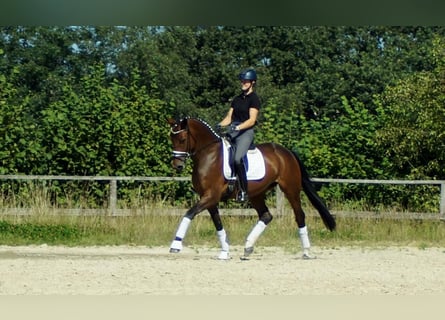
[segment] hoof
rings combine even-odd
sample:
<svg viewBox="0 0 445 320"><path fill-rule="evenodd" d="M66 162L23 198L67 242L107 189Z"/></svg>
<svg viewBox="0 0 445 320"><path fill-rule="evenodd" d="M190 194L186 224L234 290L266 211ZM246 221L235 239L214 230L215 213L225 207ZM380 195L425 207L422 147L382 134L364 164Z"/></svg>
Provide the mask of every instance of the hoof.
<svg viewBox="0 0 445 320"><path fill-rule="evenodd" d="M229 252L227 251L221 251L218 257L217 256L218 260L228 260L230 259Z"/></svg>
<svg viewBox="0 0 445 320"><path fill-rule="evenodd" d="M171 244L170 249L170 253L179 253L182 249L182 242L178 240L173 240L173 242Z"/></svg>
<svg viewBox="0 0 445 320"><path fill-rule="evenodd" d="M254 249L254 247L247 247L249 248L244 248L244 256L248 256L253 253Z"/></svg>
<svg viewBox="0 0 445 320"><path fill-rule="evenodd" d="M311 260L316 259L316 256L313 256L307 253L304 253L302 257L303 260Z"/></svg>
<svg viewBox="0 0 445 320"><path fill-rule="evenodd" d="M252 254L254 250L254 247L246 247L248 248L244 248L244 256L240 258L242 259L240 260L248 260L248 256Z"/></svg>

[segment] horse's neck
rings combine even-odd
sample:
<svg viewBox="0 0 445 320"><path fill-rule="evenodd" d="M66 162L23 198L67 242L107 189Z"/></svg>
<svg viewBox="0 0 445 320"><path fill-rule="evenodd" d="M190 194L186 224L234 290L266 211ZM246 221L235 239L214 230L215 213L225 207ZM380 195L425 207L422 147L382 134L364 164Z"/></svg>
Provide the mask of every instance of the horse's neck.
<svg viewBox="0 0 445 320"><path fill-rule="evenodd" d="M204 173L204 177L208 175L203 172L205 171L209 173L222 171L218 169L221 165L223 161L219 161L220 157L222 157L221 141L218 142L211 143L206 146L198 152L192 157L193 165L193 171Z"/></svg>
<svg viewBox="0 0 445 320"><path fill-rule="evenodd" d="M194 154L192 158L196 167L203 167L201 166L210 167L214 166L212 162L217 162L219 156L221 156L221 146L222 140L211 131L206 128L204 130L196 131L191 134L195 137Z"/></svg>
<svg viewBox="0 0 445 320"><path fill-rule="evenodd" d="M200 150L206 147L219 139L204 123L198 122L200 127L198 130L196 125L194 127L192 135L195 137L195 151Z"/></svg>
<svg viewBox="0 0 445 320"><path fill-rule="evenodd" d="M221 143L223 142L216 137L211 137L213 138L205 139L200 139L199 142L196 142L194 148L194 155L195 153L198 158L206 158L209 156L215 157L218 155L217 154L221 153Z"/></svg>

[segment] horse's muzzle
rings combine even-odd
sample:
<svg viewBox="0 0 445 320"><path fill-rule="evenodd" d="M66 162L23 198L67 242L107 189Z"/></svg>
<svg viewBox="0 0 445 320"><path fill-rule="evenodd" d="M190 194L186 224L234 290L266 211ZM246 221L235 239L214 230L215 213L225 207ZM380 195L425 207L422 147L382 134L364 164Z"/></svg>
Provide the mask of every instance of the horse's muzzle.
<svg viewBox="0 0 445 320"><path fill-rule="evenodd" d="M173 151L172 167L178 172L180 172L184 169L186 160L189 155L187 152L177 151Z"/></svg>
<svg viewBox="0 0 445 320"><path fill-rule="evenodd" d="M182 161L178 159L173 159L172 162L172 167L178 172L182 172L185 166L184 161Z"/></svg>

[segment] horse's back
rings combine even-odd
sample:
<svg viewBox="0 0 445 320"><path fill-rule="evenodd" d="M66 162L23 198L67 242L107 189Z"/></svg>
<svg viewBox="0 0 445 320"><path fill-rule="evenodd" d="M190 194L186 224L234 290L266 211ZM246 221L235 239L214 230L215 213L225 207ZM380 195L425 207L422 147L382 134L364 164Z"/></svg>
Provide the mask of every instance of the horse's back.
<svg viewBox="0 0 445 320"><path fill-rule="evenodd" d="M265 160L266 166L266 171L277 171L277 174L279 171L283 172L287 171L289 173L295 170L299 171L299 165L298 161L293 152L281 145L276 143L263 143L256 146L262 153Z"/></svg>
<svg viewBox="0 0 445 320"><path fill-rule="evenodd" d="M291 151L285 147L279 144L275 143L260 143L262 144L257 144L256 147L262 152L264 157L286 157L295 158L295 157Z"/></svg>

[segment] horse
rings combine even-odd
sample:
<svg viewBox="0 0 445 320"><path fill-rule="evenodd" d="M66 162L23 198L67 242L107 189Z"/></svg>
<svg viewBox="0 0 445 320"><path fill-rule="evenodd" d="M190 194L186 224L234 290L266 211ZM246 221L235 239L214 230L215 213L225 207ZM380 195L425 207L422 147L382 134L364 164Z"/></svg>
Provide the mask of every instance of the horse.
<svg viewBox="0 0 445 320"><path fill-rule="evenodd" d="M181 219L170 247L170 253L178 253L184 248L182 243L191 222L201 211L208 210L215 228L221 246L221 250L217 258L221 260L231 259L227 234L223 226L218 209L219 202L234 198L236 194L236 189L230 188L230 181L223 175L223 158L222 145L226 137L220 135L207 123L202 119L191 117L186 117L179 119L167 119L170 129L170 137L173 149L172 154L172 167L180 172L184 169L186 161L189 157L192 161L192 184L194 189L199 196L199 201L189 209ZM309 251L311 247L305 220L305 214L302 208L300 196L301 190L305 193L312 204L316 208L328 230L333 231L336 227L336 221L318 195L311 181L307 171L296 153L276 143L264 143L255 145L261 152L264 158L265 168L265 174L261 180L248 180L248 199L258 215L258 220L251 230L246 239L244 247L244 255L240 258L248 261L248 256L253 252L255 243L271 221L273 217L265 203L265 194L278 184L292 207L302 248L302 259L309 259L314 258Z"/></svg>

